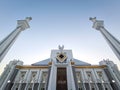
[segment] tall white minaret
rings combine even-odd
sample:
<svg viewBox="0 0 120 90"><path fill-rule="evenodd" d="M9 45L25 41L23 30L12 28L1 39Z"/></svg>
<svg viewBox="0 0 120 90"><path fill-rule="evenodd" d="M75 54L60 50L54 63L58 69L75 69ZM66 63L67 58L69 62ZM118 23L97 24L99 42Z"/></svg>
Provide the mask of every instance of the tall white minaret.
<svg viewBox="0 0 120 90"><path fill-rule="evenodd" d="M90 18L90 19L93 23L93 28L94 28L99 31L101 32L101 33L104 37L107 42L115 54L118 58L120 61L120 41L117 39L104 28L104 21L100 20L96 20L96 16L95 18Z"/></svg>
<svg viewBox="0 0 120 90"><path fill-rule="evenodd" d="M15 30L13 31L5 38L0 42L0 62L1 62L11 47L15 41L18 36L21 32L22 31L30 27L28 23L31 19L32 21L32 18L30 17L26 17L26 19L24 20L18 20L17 22L17 26Z"/></svg>

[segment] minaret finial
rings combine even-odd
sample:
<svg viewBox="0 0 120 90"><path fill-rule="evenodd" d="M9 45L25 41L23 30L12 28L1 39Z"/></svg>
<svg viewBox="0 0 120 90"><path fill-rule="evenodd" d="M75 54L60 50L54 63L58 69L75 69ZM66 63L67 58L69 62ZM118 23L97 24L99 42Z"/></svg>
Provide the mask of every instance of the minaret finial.
<svg viewBox="0 0 120 90"><path fill-rule="evenodd" d="M88 19L92 21L92 22L96 22L96 17L93 18L91 17Z"/></svg>
<svg viewBox="0 0 120 90"><path fill-rule="evenodd" d="M31 18L33 17L26 17L26 21L28 22L33 19Z"/></svg>
<svg viewBox="0 0 120 90"><path fill-rule="evenodd" d="M60 44L58 47L61 53L63 51L64 47L64 45L60 46Z"/></svg>
<svg viewBox="0 0 120 90"><path fill-rule="evenodd" d="M93 26L91 26L97 30L101 30L99 29L104 27L104 22L101 20L96 20L96 17L92 18L91 16L89 19L90 20L93 22Z"/></svg>

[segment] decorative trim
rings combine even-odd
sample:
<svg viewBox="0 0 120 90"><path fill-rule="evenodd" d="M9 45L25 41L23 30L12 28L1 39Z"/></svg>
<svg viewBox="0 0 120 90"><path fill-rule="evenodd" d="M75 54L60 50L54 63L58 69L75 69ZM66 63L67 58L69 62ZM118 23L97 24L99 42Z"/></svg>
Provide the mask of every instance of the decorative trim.
<svg viewBox="0 0 120 90"><path fill-rule="evenodd" d="M21 69L39 69L43 68L41 69L48 68L50 67L48 66L35 66L25 65L23 66L17 65L16 68Z"/></svg>
<svg viewBox="0 0 120 90"><path fill-rule="evenodd" d="M60 62L64 62L67 58L67 56L63 53L59 53L56 58L58 58L56 59Z"/></svg>
<svg viewBox="0 0 120 90"><path fill-rule="evenodd" d="M48 65L52 65L52 62L49 62Z"/></svg>
<svg viewBox="0 0 120 90"><path fill-rule="evenodd" d="M75 61L74 63L72 60L71 65L75 65Z"/></svg>
<svg viewBox="0 0 120 90"><path fill-rule="evenodd" d="M100 65L102 66L97 65L93 65L91 66L73 66L76 68L106 68L108 66L104 65Z"/></svg>
<svg viewBox="0 0 120 90"><path fill-rule="evenodd" d="M25 65L23 66L17 65L16 68L21 69L45 69L50 67L48 66L35 66ZM74 66L74 68L106 68L108 66L104 65L100 65L102 66L97 65L93 65L91 66ZM74 62L72 62L70 63L74 64ZM50 63L52 63L51 61Z"/></svg>

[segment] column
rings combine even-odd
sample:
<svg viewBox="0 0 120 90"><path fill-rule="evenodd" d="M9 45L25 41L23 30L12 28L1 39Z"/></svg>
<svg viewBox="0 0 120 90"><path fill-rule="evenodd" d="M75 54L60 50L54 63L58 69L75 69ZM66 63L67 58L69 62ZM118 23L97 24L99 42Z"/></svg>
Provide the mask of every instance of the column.
<svg viewBox="0 0 120 90"><path fill-rule="evenodd" d="M96 16L95 18L90 18L90 19L93 23L93 28L94 28L99 31L100 31L103 36L111 48L112 50L120 61L120 41L117 39L104 28L104 21L100 20L96 20Z"/></svg>
<svg viewBox="0 0 120 90"><path fill-rule="evenodd" d="M25 20L18 20L17 22L17 26L15 30L13 31L5 38L0 42L0 62L1 62L11 47L20 33L22 31L30 27L28 23L32 18L31 17L27 17Z"/></svg>
<svg viewBox="0 0 120 90"><path fill-rule="evenodd" d="M15 60L13 61L9 61L11 62L7 65L6 66L6 67L0 78L0 90L8 90L4 88L8 88L7 87L7 84L10 84L14 83L15 76L17 75L18 71L19 70L15 68L17 64L18 65L23 65L23 63L24 62ZM8 85L8 86L9 87L11 86Z"/></svg>

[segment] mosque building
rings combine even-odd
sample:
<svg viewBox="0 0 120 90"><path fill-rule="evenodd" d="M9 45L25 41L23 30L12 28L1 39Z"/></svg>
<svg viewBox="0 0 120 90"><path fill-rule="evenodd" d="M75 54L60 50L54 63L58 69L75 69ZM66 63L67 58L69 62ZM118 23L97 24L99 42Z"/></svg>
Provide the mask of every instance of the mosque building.
<svg viewBox="0 0 120 90"><path fill-rule="evenodd" d="M59 45L58 49L54 49L52 50L50 55L51 56L46 59L41 61L41 60L37 62L30 65L23 65L23 62L18 60L14 60L9 62L6 66L3 72L0 77L0 90L120 90L120 72L116 64L112 63L114 62L110 60L109 59L100 61L98 65L91 65L91 64L74 58L73 55L72 50L68 49L64 49L64 46ZM24 20L18 20L18 25L16 29L1 42L0 43L0 61L2 61L4 57L7 53L10 48L15 41L17 36L21 33L20 32L30 27L28 23L31 19L32 18L28 17ZM94 28L100 31L112 49L115 54L118 58L120 61L120 42L105 29L103 25L103 21L96 20L96 18L91 18L89 19L93 21L93 28Z"/></svg>

